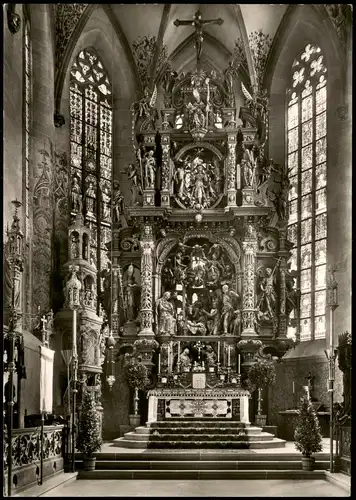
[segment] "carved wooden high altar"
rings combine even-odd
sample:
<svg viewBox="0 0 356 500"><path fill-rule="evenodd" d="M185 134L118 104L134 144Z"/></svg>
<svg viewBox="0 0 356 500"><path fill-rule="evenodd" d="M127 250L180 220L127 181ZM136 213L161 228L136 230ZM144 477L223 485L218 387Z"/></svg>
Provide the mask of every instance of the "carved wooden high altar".
<svg viewBox="0 0 356 500"><path fill-rule="evenodd" d="M265 154L267 117L260 110L257 114L246 108L239 109L242 125L237 126L237 109L221 75L199 69L187 74L178 75L172 72L164 77L164 107L158 114L153 97L148 95L133 105L133 141L134 161L129 168L128 175L132 182L132 200L125 199L125 209L114 224L111 254L114 278L112 286L113 302L111 322L114 336L120 340L119 344L132 344L150 370L155 398L160 390L163 400L166 389L193 390L192 373L206 373L206 381L200 390L241 390L242 371L259 356L282 356L292 344L286 333L291 313L296 304L296 293L287 263L292 245L287 239L286 220L268 199L267 189L271 181L285 189L282 172L268 164ZM281 204L285 198L285 192L280 191Z"/></svg>

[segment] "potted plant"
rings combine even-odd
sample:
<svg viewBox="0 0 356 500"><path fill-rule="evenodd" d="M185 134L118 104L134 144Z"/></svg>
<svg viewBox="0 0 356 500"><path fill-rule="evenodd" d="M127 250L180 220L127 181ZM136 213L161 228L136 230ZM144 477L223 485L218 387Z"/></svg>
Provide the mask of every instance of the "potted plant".
<svg viewBox="0 0 356 500"><path fill-rule="evenodd" d="M266 425L267 416L262 414L262 391L264 388L274 384L276 375L275 372L275 367L273 362L263 360L259 360L249 367L247 375L249 381L258 391L258 403L257 414L255 418L257 425L264 426Z"/></svg>
<svg viewBox="0 0 356 500"><path fill-rule="evenodd" d="M102 445L101 428L101 419L96 407L96 403L92 394L86 391L80 415L78 430L77 444L77 448L83 455L83 462L84 470L86 471L95 470L95 465L96 457L94 457L94 453L100 450Z"/></svg>
<svg viewBox="0 0 356 500"><path fill-rule="evenodd" d="M130 421L130 425L136 427L140 424L140 416L138 412L138 400L139 402L138 391L143 390L149 385L148 371L146 366L136 357L132 356L125 362L124 367L124 372L125 378L130 388L134 389L134 415L129 415Z"/></svg>
<svg viewBox="0 0 356 500"><path fill-rule="evenodd" d="M320 426L316 412L309 398L303 396L298 412L296 427L294 432L295 444L296 449L302 453L302 466L303 470L314 471L315 459L311 454L322 451L322 436Z"/></svg>

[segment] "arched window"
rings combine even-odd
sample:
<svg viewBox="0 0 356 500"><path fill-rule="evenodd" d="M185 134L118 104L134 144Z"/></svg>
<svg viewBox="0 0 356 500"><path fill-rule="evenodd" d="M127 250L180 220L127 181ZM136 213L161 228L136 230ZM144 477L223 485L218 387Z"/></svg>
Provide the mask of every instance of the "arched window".
<svg viewBox="0 0 356 500"><path fill-rule="evenodd" d="M92 240L89 258L95 262L99 273L105 269L108 261L106 244L110 241L111 235L112 151L112 93L110 83L102 63L93 49L85 49L79 53L71 69L70 80L70 144L72 191L79 184L82 197L82 203L80 207L87 223L91 230ZM76 213L78 206L72 206L72 216Z"/></svg>
<svg viewBox="0 0 356 500"><path fill-rule="evenodd" d="M23 152L24 164L24 181L23 185L24 189L25 224L25 238L27 241L29 228L29 179L30 175L29 171L30 146L31 109L32 97L32 64L31 51L30 28L30 24L29 20L25 18L24 27L24 36L23 69L24 91L23 114L23 138L24 148Z"/></svg>
<svg viewBox="0 0 356 500"><path fill-rule="evenodd" d="M291 268L298 271L301 295L299 317L299 339L305 341L324 338L326 331L325 311L326 301L327 206L326 194L327 172L327 71L320 48L309 43L296 61L292 65L291 84L287 92L287 160L290 176L288 239L294 243L291 260Z"/></svg>

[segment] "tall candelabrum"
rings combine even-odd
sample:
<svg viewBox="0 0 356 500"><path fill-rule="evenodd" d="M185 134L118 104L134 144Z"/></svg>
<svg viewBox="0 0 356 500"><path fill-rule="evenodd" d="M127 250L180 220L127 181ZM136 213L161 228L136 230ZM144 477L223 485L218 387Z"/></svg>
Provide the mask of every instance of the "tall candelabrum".
<svg viewBox="0 0 356 500"><path fill-rule="evenodd" d="M338 305L338 284L335 278L335 273L336 269L334 266L329 272L327 304L329 308L329 348L324 351L329 363L329 378L328 383L329 385L328 390L330 398L330 472L334 472L333 446L334 416L334 390L335 368L335 363L337 355L337 349L334 348L334 312Z"/></svg>
<svg viewBox="0 0 356 500"><path fill-rule="evenodd" d="M12 440L14 405L14 391L15 351L16 340L22 337L22 333L17 330L20 317L19 308L21 311L20 296L19 275L23 270L23 235L20 229L18 210L22 204L17 200L12 202L15 208L11 229L7 233L8 239L6 251L7 260L10 266L11 276L11 294L10 307L8 319L8 328L6 336L7 344L8 389L7 420L8 446L7 462L8 482L7 496L12 496L12 465L13 445Z"/></svg>
<svg viewBox="0 0 356 500"><path fill-rule="evenodd" d="M72 344L72 425L71 432L72 436L71 451L71 469L73 473L75 470L75 446L76 426L75 424L76 408L77 378L78 361L77 348L77 311L80 306L80 291L82 286L80 281L77 276L77 272L79 272L79 266L70 266L69 269L71 276L66 286L67 298L69 307L73 312L73 320L72 327L73 325Z"/></svg>

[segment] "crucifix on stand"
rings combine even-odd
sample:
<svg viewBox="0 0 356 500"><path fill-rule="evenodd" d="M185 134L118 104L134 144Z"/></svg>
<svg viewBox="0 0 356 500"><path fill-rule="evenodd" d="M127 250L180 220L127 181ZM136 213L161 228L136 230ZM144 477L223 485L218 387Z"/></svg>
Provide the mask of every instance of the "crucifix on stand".
<svg viewBox="0 0 356 500"><path fill-rule="evenodd" d="M224 22L221 18L210 20L202 20L202 14L199 9L194 16L193 21L189 20L181 20L177 19L173 22L176 27L183 26L193 26L195 29L195 44L197 52L197 66L199 66L202 49L203 39L204 41L203 34L203 27L206 26L215 24L220 25Z"/></svg>
<svg viewBox="0 0 356 500"><path fill-rule="evenodd" d="M42 327L41 331L42 333L42 344L48 346L47 330L46 328L47 320L45 315L43 315L40 321L41 321Z"/></svg>

